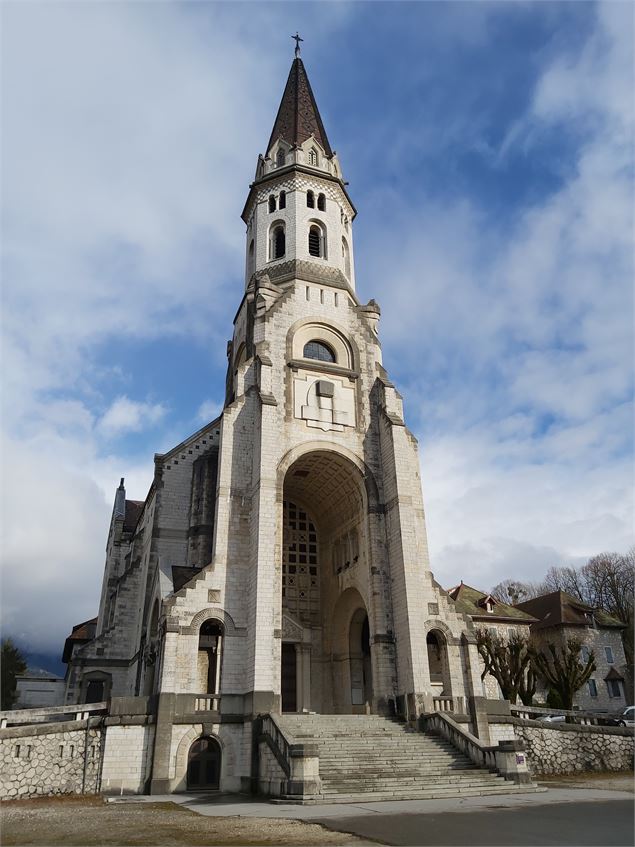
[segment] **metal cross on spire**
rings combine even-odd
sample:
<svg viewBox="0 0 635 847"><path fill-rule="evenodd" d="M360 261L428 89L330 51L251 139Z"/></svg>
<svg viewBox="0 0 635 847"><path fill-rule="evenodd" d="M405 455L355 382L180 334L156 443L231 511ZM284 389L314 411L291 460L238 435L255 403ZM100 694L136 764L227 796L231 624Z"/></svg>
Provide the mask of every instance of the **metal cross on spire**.
<svg viewBox="0 0 635 847"><path fill-rule="evenodd" d="M300 55L300 42L304 40L299 35L297 31L295 35L290 37L296 41L295 52L295 56L297 59Z"/></svg>

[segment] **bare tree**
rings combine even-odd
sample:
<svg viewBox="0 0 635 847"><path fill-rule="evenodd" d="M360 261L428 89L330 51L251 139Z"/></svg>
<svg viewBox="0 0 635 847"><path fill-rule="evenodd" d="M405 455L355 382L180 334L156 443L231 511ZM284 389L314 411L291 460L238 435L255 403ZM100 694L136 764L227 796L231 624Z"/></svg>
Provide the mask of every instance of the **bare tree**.
<svg viewBox="0 0 635 847"><path fill-rule="evenodd" d="M491 591L492 596L505 603L512 605L531 599L538 596L544 592L544 588L541 584L530 582L523 582L511 579L506 579L494 586Z"/></svg>
<svg viewBox="0 0 635 847"><path fill-rule="evenodd" d="M560 590L570 594L590 606L601 609L620 620L626 625L623 635L624 646L627 662L632 666L634 656L633 641L635 573L635 548L631 548L626 554L612 553L603 553L590 559L585 565L578 569L570 567L554 567L549 570L545 579L545 586L549 591Z"/></svg>
<svg viewBox="0 0 635 847"><path fill-rule="evenodd" d="M557 695L564 710L571 710L573 706L573 700L576 693L588 680L596 669L594 652L590 653L586 662L581 661L581 653L582 643L576 639L568 639L564 646L558 646L553 643L530 647L531 664L535 672Z"/></svg>
<svg viewBox="0 0 635 847"><path fill-rule="evenodd" d="M519 695L524 705L531 705L536 686L535 674L530 664L531 655L528 638L517 633L507 639L490 630L480 629L476 633L478 650L484 662L483 680L487 674L492 675L497 681L504 698L515 704Z"/></svg>

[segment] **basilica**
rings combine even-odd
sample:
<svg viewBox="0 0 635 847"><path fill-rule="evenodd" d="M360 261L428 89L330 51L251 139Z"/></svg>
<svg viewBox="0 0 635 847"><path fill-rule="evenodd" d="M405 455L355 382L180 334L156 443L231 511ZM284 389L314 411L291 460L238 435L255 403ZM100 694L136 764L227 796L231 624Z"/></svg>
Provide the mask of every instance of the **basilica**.
<svg viewBox="0 0 635 847"><path fill-rule="evenodd" d="M165 793L199 787L233 791L285 782L285 793L307 793L320 776L311 770L310 721L335 715L350 728L372 720L409 720L440 710L462 714L474 734L479 735L478 703L483 687L472 621L435 582L429 565L417 441L405 424L402 399L382 362L379 307L375 299L363 304L356 294L354 235L356 211L341 164L330 143L297 47L273 128L248 190L242 216L246 228L244 290L236 292L236 313L227 352L226 394L221 415L166 453L155 455L154 479L144 502L126 499L124 478L116 491L97 618L76 625L65 644L66 704L111 703L105 757L110 763L108 743L129 762L117 772L130 775L126 789Z"/></svg>

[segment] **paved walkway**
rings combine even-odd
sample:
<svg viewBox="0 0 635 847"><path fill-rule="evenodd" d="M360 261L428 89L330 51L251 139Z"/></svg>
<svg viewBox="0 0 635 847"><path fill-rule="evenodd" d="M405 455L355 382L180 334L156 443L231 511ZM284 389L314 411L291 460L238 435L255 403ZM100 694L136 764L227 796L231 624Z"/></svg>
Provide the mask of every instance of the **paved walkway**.
<svg viewBox="0 0 635 847"><path fill-rule="evenodd" d="M199 795L177 794L112 798L117 802L173 802L184 805L193 811L206 816L244 816L266 818L282 818L324 822L331 820L363 816L455 813L507 809L530 809L558 804L621 801L633 802L633 791L612 788L578 787L550 787L543 793L520 794L426 800L411 800L348 804L331 804L304 806L292 804L276 804L240 795L221 794L217 795L203 794ZM584 785L594 785L594 781L585 780ZM630 784L625 780L624 789Z"/></svg>

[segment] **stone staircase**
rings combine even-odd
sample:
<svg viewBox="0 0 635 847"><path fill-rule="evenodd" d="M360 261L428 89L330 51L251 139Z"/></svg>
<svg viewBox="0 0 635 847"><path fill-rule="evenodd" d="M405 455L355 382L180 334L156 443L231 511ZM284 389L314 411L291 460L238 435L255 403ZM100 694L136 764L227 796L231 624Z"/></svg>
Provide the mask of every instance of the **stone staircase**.
<svg viewBox="0 0 635 847"><path fill-rule="evenodd" d="M286 714L276 719L289 742L315 744L319 749L321 796L312 802L342 803L410 799L425 799L533 792L539 790L534 784L519 786L487 770L481 769L444 739L409 729L397 721L374 715L296 715Z"/></svg>

